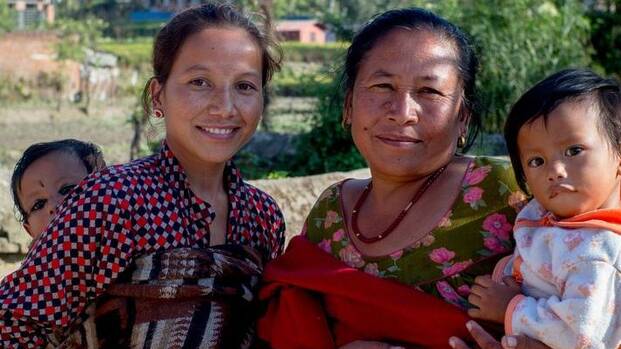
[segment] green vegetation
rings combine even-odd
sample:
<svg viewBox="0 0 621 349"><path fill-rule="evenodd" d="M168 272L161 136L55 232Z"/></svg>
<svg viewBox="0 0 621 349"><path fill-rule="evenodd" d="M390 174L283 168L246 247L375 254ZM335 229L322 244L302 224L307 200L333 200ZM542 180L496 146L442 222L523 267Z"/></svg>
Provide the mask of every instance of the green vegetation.
<svg viewBox="0 0 621 349"><path fill-rule="evenodd" d="M621 77L621 0L602 0L589 7L580 0L487 0L475 1L453 0L377 0L373 1L325 0L241 0L234 2L246 10L262 12L262 6L271 6L273 18L300 17L315 18L326 25L339 41L323 45L288 42L281 43L284 55L284 69L274 76L271 86L271 101L260 129L297 135L295 156L268 161L250 153L241 153L238 162L248 178L273 178L290 175L301 175L351 169L366 165L352 144L350 134L341 127L342 92L339 87L338 69L354 32L374 15L389 8L416 6L427 8L440 14L461 27L473 37L481 63L477 84L486 133L493 134L500 131L511 104L530 86L550 73L569 67L589 67L600 73ZM116 54L122 68L119 95L138 95L141 84L149 77L153 36L163 23L159 22L129 22L129 12L142 9L139 2L119 2L115 0L64 0L58 4L58 20L50 29L56 31L61 39L57 49L59 58L81 61L85 47ZM4 79L0 83L0 103L25 101L32 104L39 99L52 102L66 83L61 76L45 75L35 82L15 81ZM13 29L15 17L6 4L6 0L0 0L0 34ZM130 110L132 124L142 122L138 110ZM491 148L482 141L474 151L484 152ZM145 146L134 151L138 153L145 151Z"/></svg>
<svg viewBox="0 0 621 349"><path fill-rule="evenodd" d="M121 63L125 65L137 67L143 65L150 65L152 52L153 40L151 37L137 37L124 40L114 40L109 38L98 41L98 49L102 51L111 53L117 55Z"/></svg>

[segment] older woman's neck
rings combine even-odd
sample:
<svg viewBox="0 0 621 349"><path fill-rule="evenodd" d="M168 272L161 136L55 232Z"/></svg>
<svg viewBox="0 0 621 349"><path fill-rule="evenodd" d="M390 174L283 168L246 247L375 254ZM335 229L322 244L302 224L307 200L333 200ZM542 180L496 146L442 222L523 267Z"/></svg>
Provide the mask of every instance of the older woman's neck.
<svg viewBox="0 0 621 349"><path fill-rule="evenodd" d="M410 176L406 177L396 176L391 176L379 173L372 173L373 188L370 194L375 202L381 202L385 200L389 200L394 197L406 196L410 196L424 184L428 176Z"/></svg>

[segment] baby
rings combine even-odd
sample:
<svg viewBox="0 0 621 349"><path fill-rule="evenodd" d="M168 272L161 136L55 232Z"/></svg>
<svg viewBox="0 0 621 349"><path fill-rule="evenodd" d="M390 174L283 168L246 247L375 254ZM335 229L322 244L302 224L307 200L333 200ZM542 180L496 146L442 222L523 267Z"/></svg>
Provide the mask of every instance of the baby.
<svg viewBox="0 0 621 349"><path fill-rule="evenodd" d="M105 167L103 156L99 148L94 144L71 139L34 144L27 148L15 167L11 180L11 189L15 207L19 218L28 234L35 239L42 233L54 216L57 208L62 202L66 195L89 174Z"/></svg>
<svg viewBox="0 0 621 349"><path fill-rule="evenodd" d="M587 70L565 70L550 76L537 84L523 95L512 108L505 126L505 136L516 177L523 189L533 194L534 198L519 214L514 227L516 246L514 253L499 262L492 276L478 277L468 299L475 307L468 312L473 317L504 323L506 335L523 334L539 340L553 348L618 348L621 343L621 272L621 106L620 83L599 76Z"/></svg>

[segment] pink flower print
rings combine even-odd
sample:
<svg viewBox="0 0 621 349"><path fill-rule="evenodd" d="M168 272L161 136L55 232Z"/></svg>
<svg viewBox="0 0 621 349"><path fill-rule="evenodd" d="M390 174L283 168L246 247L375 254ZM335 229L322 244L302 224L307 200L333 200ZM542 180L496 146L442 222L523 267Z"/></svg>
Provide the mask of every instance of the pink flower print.
<svg viewBox="0 0 621 349"><path fill-rule="evenodd" d="M349 243L347 246L339 251L339 256L342 261L348 265L354 268L358 268L362 267L365 263L362 258L361 254Z"/></svg>
<svg viewBox="0 0 621 349"><path fill-rule="evenodd" d="M595 285L591 284L583 284L579 286L578 285L578 290L584 297L588 297L592 295L596 288Z"/></svg>
<svg viewBox="0 0 621 349"><path fill-rule="evenodd" d="M390 254L389 256L395 261L399 259L403 254L403 249L396 251Z"/></svg>
<svg viewBox="0 0 621 349"><path fill-rule="evenodd" d="M441 264L448 262L454 258L456 253L443 247L441 248L436 249L432 250L429 254L429 257L432 261L436 263Z"/></svg>
<svg viewBox="0 0 621 349"><path fill-rule="evenodd" d="M520 247L523 248L528 248L532 246L533 238L534 237L530 234L529 233L525 234L521 234L517 242Z"/></svg>
<svg viewBox="0 0 621 349"><path fill-rule="evenodd" d="M465 183L470 186L478 184L483 181L488 174L491 170L491 166L487 165L488 166L479 167L467 173L464 179Z"/></svg>
<svg viewBox="0 0 621 349"><path fill-rule="evenodd" d="M331 244L330 240L324 239L322 241L318 243L318 247L326 252L331 254L332 252Z"/></svg>
<svg viewBox="0 0 621 349"><path fill-rule="evenodd" d="M458 286L457 293L464 297L468 297L471 291L470 287L468 285L464 284L459 287Z"/></svg>
<svg viewBox="0 0 621 349"><path fill-rule="evenodd" d="M507 249L504 247L500 240L499 240L495 237L492 236L484 238L484 246L489 250L495 253L499 253L506 252Z"/></svg>
<svg viewBox="0 0 621 349"><path fill-rule="evenodd" d="M450 219L452 215L452 210L449 210L446 215L443 216L440 221L438 225L439 228L443 228L450 227L452 224L451 219Z"/></svg>
<svg viewBox="0 0 621 349"><path fill-rule="evenodd" d="M444 276L453 276L459 273L464 270L472 264L472 260L467 260L469 261L459 262L444 268L443 269L442 271Z"/></svg>
<svg viewBox="0 0 621 349"><path fill-rule="evenodd" d="M459 295L458 295L448 282L444 281L440 281L436 283L436 288L442 297L447 301L454 304L458 304L460 299Z"/></svg>
<svg viewBox="0 0 621 349"><path fill-rule="evenodd" d="M377 263L370 263L365 266L364 271L365 272L369 274L374 276L378 276L380 275L379 268Z"/></svg>
<svg viewBox="0 0 621 349"><path fill-rule="evenodd" d="M342 240L345 235L345 231L342 229L338 229L340 230L335 231L332 236L332 240L336 242Z"/></svg>
<svg viewBox="0 0 621 349"><path fill-rule="evenodd" d="M332 225L333 224L339 221L339 218L337 212L330 210L326 213L326 217L324 221L324 228L327 229L331 227Z"/></svg>
<svg viewBox="0 0 621 349"><path fill-rule="evenodd" d="M511 193L508 198L508 205L513 208L516 212L517 213L519 213L523 207L527 204L527 199L526 195L522 192L521 191L517 191Z"/></svg>
<svg viewBox="0 0 621 349"><path fill-rule="evenodd" d="M465 191L463 201L471 206L475 206L476 203L480 200L481 200L483 193L484 192L482 188L478 187L470 187Z"/></svg>
<svg viewBox="0 0 621 349"><path fill-rule="evenodd" d="M578 342L576 347L577 349L581 349L590 348L591 346L591 341L588 337L583 334L582 334L578 336Z"/></svg>
<svg viewBox="0 0 621 349"><path fill-rule="evenodd" d="M538 272L544 279L548 279L549 280L553 279L552 268L550 263L545 263L541 265L538 271Z"/></svg>
<svg viewBox="0 0 621 349"><path fill-rule="evenodd" d="M582 235L578 232L569 232L564 236L563 241L567 248L571 251L581 244L583 240Z"/></svg>
<svg viewBox="0 0 621 349"><path fill-rule="evenodd" d="M505 241L509 239L509 235L512 229L512 225L508 222L505 214L495 213L490 215L484 220L483 225L483 229L491 233L495 236L501 240Z"/></svg>
<svg viewBox="0 0 621 349"><path fill-rule="evenodd" d="M435 238L433 235L429 234L419 241L423 246L427 247L431 245L435 242Z"/></svg>

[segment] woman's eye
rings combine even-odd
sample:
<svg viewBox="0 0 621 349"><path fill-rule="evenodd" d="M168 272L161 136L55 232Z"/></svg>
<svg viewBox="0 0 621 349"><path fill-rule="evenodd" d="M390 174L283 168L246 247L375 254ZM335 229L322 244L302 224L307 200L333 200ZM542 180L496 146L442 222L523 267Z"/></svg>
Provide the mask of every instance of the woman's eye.
<svg viewBox="0 0 621 349"><path fill-rule="evenodd" d="M40 199L41 200L36 200L32 207L31 206L30 213L31 213L35 212L39 210L43 209L46 203L46 200Z"/></svg>
<svg viewBox="0 0 621 349"><path fill-rule="evenodd" d="M393 88L391 84L387 83L381 83L377 84L371 85L371 89L380 91L393 90Z"/></svg>
<svg viewBox="0 0 621 349"><path fill-rule="evenodd" d="M438 95L442 96L445 94L443 94L439 91L435 89L427 87L424 87L419 90L420 93Z"/></svg>
<svg viewBox="0 0 621 349"><path fill-rule="evenodd" d="M534 157L536 158L529 159L527 163L528 166L532 168L535 168L540 166L543 165L544 161L541 157Z"/></svg>
<svg viewBox="0 0 621 349"><path fill-rule="evenodd" d="M192 85L198 87L204 87L208 85L208 82L204 79L200 79L194 79L189 82Z"/></svg>
<svg viewBox="0 0 621 349"><path fill-rule="evenodd" d="M568 148L567 149L565 152L565 156L569 156L569 157L578 155L579 154L584 150L581 146L572 146Z"/></svg>
<svg viewBox="0 0 621 349"><path fill-rule="evenodd" d="M245 82L244 82L237 84L237 88L243 91L250 91L257 90L257 89L253 84Z"/></svg>
<svg viewBox="0 0 621 349"><path fill-rule="evenodd" d="M66 196L70 192L77 186L74 184L67 184L69 185L65 185L60 188L59 193L64 196Z"/></svg>

